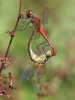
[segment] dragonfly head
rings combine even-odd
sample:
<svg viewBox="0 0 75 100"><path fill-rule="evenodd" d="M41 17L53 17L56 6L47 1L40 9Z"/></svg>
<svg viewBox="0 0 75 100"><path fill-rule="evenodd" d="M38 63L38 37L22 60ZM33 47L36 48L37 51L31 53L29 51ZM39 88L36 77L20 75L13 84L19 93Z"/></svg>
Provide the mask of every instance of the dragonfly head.
<svg viewBox="0 0 75 100"><path fill-rule="evenodd" d="M51 51L48 51L45 53L47 57L50 57L51 53Z"/></svg>
<svg viewBox="0 0 75 100"><path fill-rule="evenodd" d="M27 18L33 17L33 13L32 10L28 10L26 13Z"/></svg>

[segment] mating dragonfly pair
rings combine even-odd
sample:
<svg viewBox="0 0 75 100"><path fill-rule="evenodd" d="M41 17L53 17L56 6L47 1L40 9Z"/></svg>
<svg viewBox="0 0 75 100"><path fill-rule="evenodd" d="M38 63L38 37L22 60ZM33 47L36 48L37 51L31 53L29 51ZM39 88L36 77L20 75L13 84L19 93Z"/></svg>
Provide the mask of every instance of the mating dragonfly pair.
<svg viewBox="0 0 75 100"><path fill-rule="evenodd" d="M31 22L33 26L29 27L28 29L29 33L27 32L28 34L31 33L31 34L28 44L28 50L30 58L34 63L30 64L25 67L25 69L22 74L20 80L21 82L25 82L29 80L32 75L34 75L32 83L34 90L36 90L38 92L42 90L43 90L42 84L46 82L48 80L45 69L45 64L49 59L51 57L56 55L56 49L49 39L48 38L45 33L41 26L43 23L43 25L47 24L49 15L49 10L47 7L43 13L41 18L38 17L33 14L32 10L28 10L26 13L26 17L24 17L21 13L20 17L23 24L21 27L17 28L17 31L19 31L27 29L28 26ZM38 46L36 46L39 51L41 52L39 48L39 46L40 45L47 43L49 44L45 46L48 46L50 46L52 49L52 51L49 50L49 51L44 52L45 47L44 45L42 48L43 49L43 53L39 56L35 54L32 50L31 43L32 45L32 42L37 35L37 34L41 34L45 39L46 41L43 42L38 45ZM25 19L25 21L22 20Z"/></svg>

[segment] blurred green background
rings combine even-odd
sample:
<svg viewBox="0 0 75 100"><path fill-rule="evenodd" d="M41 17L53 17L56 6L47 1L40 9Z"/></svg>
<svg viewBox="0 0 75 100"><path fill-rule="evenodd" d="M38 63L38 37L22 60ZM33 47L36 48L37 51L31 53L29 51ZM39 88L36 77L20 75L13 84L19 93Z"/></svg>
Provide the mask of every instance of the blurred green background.
<svg viewBox="0 0 75 100"><path fill-rule="evenodd" d="M36 15L40 17L42 15L42 11L47 7L50 9L50 13L49 20L48 24L44 28L47 33L48 31L48 36L56 48L57 50L57 54L56 56L51 58L49 62L47 64L47 72L50 79L48 85L50 85L56 75L56 73L60 67L61 68L67 70L69 66L69 68L68 75L64 78L59 87L55 95L51 95L47 97L43 98L40 99L43 100L75 100L75 65L74 61L75 57L75 51L74 53L75 47L75 0L22 0L22 12L25 16L26 11L29 9L33 10L33 11ZM19 31L21 32L16 32L16 34L13 40L8 56L12 58L11 64L10 64L9 68L5 69L3 72L4 75L8 75L8 72L11 72L14 78L14 83L18 88L18 90L12 90L11 94L11 98L8 99L11 100L37 100L37 94L34 90L32 86L32 79L25 83L21 83L20 81L20 77L24 69L27 64L31 63L28 52L28 39L25 34L25 31ZM19 0L0 0L0 56L4 56L5 53L9 42L10 38L6 33L7 30L13 30L18 14L19 4ZM35 43L33 43L33 47L35 51L36 52L37 52L36 48L34 48L35 46L38 42L38 40L37 39ZM72 62L71 66L70 63L67 63L67 59L69 62L69 58ZM0 100L5 100L4 97L0 97ZM43 41L41 37L40 42L40 43ZM67 67L66 69L64 68Z"/></svg>

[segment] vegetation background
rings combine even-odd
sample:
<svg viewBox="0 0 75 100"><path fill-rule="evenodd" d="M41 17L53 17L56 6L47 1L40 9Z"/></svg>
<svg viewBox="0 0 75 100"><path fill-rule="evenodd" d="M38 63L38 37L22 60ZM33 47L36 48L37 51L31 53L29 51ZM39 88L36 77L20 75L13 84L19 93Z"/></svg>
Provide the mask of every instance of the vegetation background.
<svg viewBox="0 0 75 100"><path fill-rule="evenodd" d="M57 76L59 76L62 74L58 75L60 68L61 70L60 72L63 72L63 74L61 77L62 80L60 85L59 83L58 86L56 93L55 91L55 95L49 94L51 95L44 98L41 98L41 100L75 100L75 61L74 63L75 55L75 0L23 0L22 3L22 12L25 16L27 10L29 9L33 10L33 11L37 16L41 16L44 9L47 7L50 9L50 13L49 20L48 24L44 28L45 30L48 34L49 39L50 39L56 48L57 50L57 54L56 56L51 58L49 62L47 64L47 72L50 79L48 86L52 83L53 79ZM27 64L31 63L28 52L28 42L29 38L26 37L25 32L26 31L19 31L21 32L16 32L16 34L14 38L10 49L9 56L10 57L12 58L12 61L9 68L8 68L3 71L4 75L7 75L8 72L12 72L12 74L14 78L14 83L18 88L18 90L13 90L11 94L11 98L8 99L11 100L37 100L37 94L34 90L32 86L32 79L25 83L21 83L20 81L20 77L24 69ZM5 53L9 42L10 38L6 33L7 30L13 30L18 14L19 4L19 0L0 0L0 56L4 56ZM36 43L38 43L38 41L37 39L35 43L33 43L33 44L35 52L37 53L37 51L35 47ZM0 97L0 100L7 100L3 97ZM68 75L64 75L65 71L67 74ZM42 39L40 39L40 42L42 42ZM66 76L67 77L63 77L63 75Z"/></svg>

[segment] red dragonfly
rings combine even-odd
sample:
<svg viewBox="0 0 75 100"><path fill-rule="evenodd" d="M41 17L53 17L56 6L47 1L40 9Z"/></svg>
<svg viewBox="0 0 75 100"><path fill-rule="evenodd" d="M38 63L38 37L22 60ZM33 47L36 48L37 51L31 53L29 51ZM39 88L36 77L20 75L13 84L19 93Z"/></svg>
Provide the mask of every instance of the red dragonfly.
<svg viewBox="0 0 75 100"><path fill-rule="evenodd" d="M56 54L56 49L50 41L45 33L43 28L41 27L42 23L44 25L48 23L49 11L49 10L50 9L46 8L41 17L41 18L38 17L34 15L32 10L28 10L26 13L26 17L23 17L23 14L20 14L21 21L22 21L23 25L21 27L17 28L18 31L25 30L31 22L33 24L34 28L30 27L29 26L30 30L29 28L26 33L28 33L29 30L31 34L32 33L31 30L33 31L34 29L35 27L37 30L36 34L37 33L40 33L46 40L52 48L53 51L52 56L55 56ZM22 18L25 19L27 20L23 21ZM19 29L23 27L24 27L24 29Z"/></svg>
<svg viewBox="0 0 75 100"><path fill-rule="evenodd" d="M27 65L25 68L25 69L22 74L20 80L22 82L27 82L25 81L29 80L29 79L34 73L34 78L32 82L33 86L36 91L40 91L40 88L42 88L43 91L43 87L39 87L41 86L41 85L44 81L45 80L44 77L47 79L45 76L46 75L45 72L44 68L45 66L46 61L50 58L49 57L56 55L56 50L55 48L46 35L44 31L41 27L42 23L44 25L46 24L48 20L47 16L49 11L48 7L43 13L41 18L38 17L33 14L32 10L28 10L26 13L26 15L25 19L27 19L25 22L21 21L23 22L23 26L22 26L19 28L18 29L22 28L24 25L24 29L20 29L23 30L25 30L30 23L32 23L34 27L35 28L31 27L30 26L31 31L28 29L30 32L32 34L28 43L28 50L31 60L35 63ZM37 47L41 45L42 44L48 43L49 45L53 50L53 52L49 52L48 56L47 54L46 56L47 52L44 53L39 56L37 56L37 55L33 53L31 46L34 35L36 34L39 33L44 37L46 41L43 42L38 45ZM45 45L41 48L44 49ZM43 62L43 67L41 66L42 64ZM37 62L37 66L36 68L36 64ZM28 31L27 33L29 34Z"/></svg>

